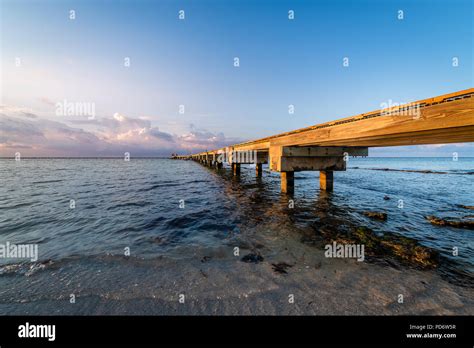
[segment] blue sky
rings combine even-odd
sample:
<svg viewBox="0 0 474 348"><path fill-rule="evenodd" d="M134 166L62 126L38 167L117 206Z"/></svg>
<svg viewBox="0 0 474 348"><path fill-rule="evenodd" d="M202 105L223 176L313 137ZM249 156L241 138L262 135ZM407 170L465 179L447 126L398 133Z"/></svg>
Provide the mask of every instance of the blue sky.
<svg viewBox="0 0 474 348"><path fill-rule="evenodd" d="M101 1L1 0L1 16L2 110L1 114L0 155L10 155L18 150L28 155L121 155L124 150L136 155L165 155L172 151L186 152L221 146L238 141L261 137L377 109L387 101L408 102L473 87L473 2L456 0L366 1L269 1L232 0L182 1ZM454 151L465 156L474 155L472 144L375 149L370 154L395 156L450 155ZM57 115L57 102L93 103L96 115L92 121L82 115ZM295 10L295 20L288 20L288 10ZM240 58L240 68L233 67L234 56ZM179 10L185 10L185 20L178 20ZM295 105L295 114L288 114L289 104ZM452 67L453 56L458 58L460 66ZM343 67L343 57L349 57L349 67ZM76 19L69 19L69 10L75 10ZM130 67L123 66L125 57L130 57ZM403 11L403 21L397 18L399 9ZM184 105L184 114L179 113L179 105Z"/></svg>

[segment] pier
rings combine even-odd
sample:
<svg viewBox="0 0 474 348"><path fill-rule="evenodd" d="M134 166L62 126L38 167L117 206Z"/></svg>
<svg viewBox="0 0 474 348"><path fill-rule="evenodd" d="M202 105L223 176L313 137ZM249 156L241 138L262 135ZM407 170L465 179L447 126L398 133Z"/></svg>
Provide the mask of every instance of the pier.
<svg viewBox="0 0 474 348"><path fill-rule="evenodd" d="M221 169L224 163L229 163L235 176L240 175L242 164L255 164L256 176L262 176L262 164L269 164L270 170L281 173L281 192L286 193L294 192L294 173L301 171L320 171L320 190L333 191L333 171L346 171L347 158L358 156L368 156L369 147L377 147L474 142L474 88L461 91L378 110L328 122L222 148L193 154L172 156L173 159L193 160L205 165Z"/></svg>

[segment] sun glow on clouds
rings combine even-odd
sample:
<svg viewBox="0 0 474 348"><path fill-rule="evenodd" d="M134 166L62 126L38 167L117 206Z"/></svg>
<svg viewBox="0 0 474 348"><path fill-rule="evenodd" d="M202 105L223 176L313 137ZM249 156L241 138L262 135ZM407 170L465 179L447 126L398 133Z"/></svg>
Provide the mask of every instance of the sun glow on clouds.
<svg viewBox="0 0 474 348"><path fill-rule="evenodd" d="M123 122L127 119L124 116L117 113L116 112L113 116L113 118L119 122Z"/></svg>
<svg viewBox="0 0 474 348"><path fill-rule="evenodd" d="M158 127L152 125L148 117L133 118L116 112L112 117L98 117L94 119L80 118L65 118L61 121L53 120L38 116L33 110L10 106L1 105L0 110L0 156L13 156L15 152L19 152L24 156L122 156L124 152L129 152L135 156L169 156L171 152L187 153L193 151L199 151L228 145L240 139L227 139L222 133L217 134L204 130L200 130L191 125L188 133L181 135L176 135L161 131Z"/></svg>

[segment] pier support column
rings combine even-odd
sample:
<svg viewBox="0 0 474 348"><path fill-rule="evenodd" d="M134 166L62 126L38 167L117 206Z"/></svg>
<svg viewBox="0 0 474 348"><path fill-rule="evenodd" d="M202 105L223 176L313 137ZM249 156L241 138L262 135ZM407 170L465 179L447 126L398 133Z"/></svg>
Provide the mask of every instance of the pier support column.
<svg viewBox="0 0 474 348"><path fill-rule="evenodd" d="M221 162L217 162L217 169L222 169L223 165L223 163Z"/></svg>
<svg viewBox="0 0 474 348"><path fill-rule="evenodd" d="M232 163L232 167L234 176L240 175L240 170L241 168L240 163Z"/></svg>
<svg viewBox="0 0 474 348"><path fill-rule="evenodd" d="M320 171L320 189L323 190L329 191L333 191L333 171L327 170L325 171Z"/></svg>
<svg viewBox="0 0 474 348"><path fill-rule="evenodd" d="M281 175L281 192L284 193L293 193L294 191L294 173L293 171L283 172L282 170Z"/></svg>
<svg viewBox="0 0 474 348"><path fill-rule="evenodd" d="M256 166L256 175L257 177L261 177L262 175L263 167L262 169L263 165L262 163L257 163Z"/></svg>

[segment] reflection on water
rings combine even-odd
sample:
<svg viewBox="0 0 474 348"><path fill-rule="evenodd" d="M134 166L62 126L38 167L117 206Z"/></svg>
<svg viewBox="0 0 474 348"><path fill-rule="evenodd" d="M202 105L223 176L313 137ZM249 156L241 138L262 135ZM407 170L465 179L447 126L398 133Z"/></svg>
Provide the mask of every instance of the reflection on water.
<svg viewBox="0 0 474 348"><path fill-rule="evenodd" d="M164 255L180 259L183 246L213 247L223 245L236 238L251 243L257 232L263 228L272 232L276 238L298 238L300 242L320 248L332 237L350 235L359 227L364 226L370 229L375 237L389 235L407 237L428 248L435 250L440 256L438 271L451 280L472 281L474 261L473 235L471 230L433 226L424 217L428 215L459 218L468 218L473 212L458 205L474 206L473 183L474 160L462 158L455 162L448 158L414 159L351 159L349 166L358 168L335 173L335 191L330 193L319 190L318 172L307 172L295 174L295 194L291 196L279 192L279 175L264 168L263 178L255 177L255 168L243 166L241 177L234 177L228 167L218 171L193 162L162 159L133 159L129 162L117 159L26 159L19 162L1 159L0 174L3 183L0 189L0 243L39 243L40 262L51 259L57 261L67 257L112 254L122 254L124 247L130 247L136 255L146 258ZM379 211L387 213L388 221L377 221L363 215L363 211ZM442 175L416 172L418 170L433 170L447 172ZM410 172L372 170L372 168L388 168L414 171ZM459 248L459 256L452 256L453 247ZM1 264L13 264L13 260L0 260ZM76 209L70 209L70 199L75 201ZM293 231L292 237L278 231ZM184 208L180 208L180 200L184 201Z"/></svg>

